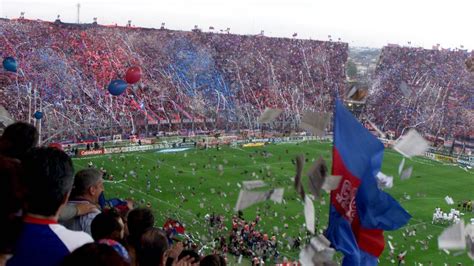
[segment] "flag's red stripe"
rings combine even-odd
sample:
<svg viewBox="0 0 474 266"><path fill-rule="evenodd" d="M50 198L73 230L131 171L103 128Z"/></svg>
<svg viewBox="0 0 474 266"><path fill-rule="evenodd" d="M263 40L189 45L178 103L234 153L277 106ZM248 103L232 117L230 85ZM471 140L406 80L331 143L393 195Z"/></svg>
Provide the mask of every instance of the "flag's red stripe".
<svg viewBox="0 0 474 266"><path fill-rule="evenodd" d="M355 198L357 190L361 183L361 180L352 174L346 167L337 149L334 146L333 151L333 156L332 175L342 175L341 182L336 190L331 191L331 203L335 208L351 225L353 233L358 243L359 248L376 257L379 257L384 248L384 243L383 230L377 229L369 229L363 228L360 224L355 205Z"/></svg>
<svg viewBox="0 0 474 266"><path fill-rule="evenodd" d="M358 245L360 249L372 255L372 256L379 257L382 253L384 249L385 245L383 233L383 230L379 229L371 229L363 228L360 224L358 215L351 224L352 230L357 240Z"/></svg>
<svg viewBox="0 0 474 266"><path fill-rule="evenodd" d="M352 175L347 168L346 168L340 155L336 148L334 146L333 151L333 157L332 174L342 176L341 182L336 190L331 191L331 202L338 212L350 222L355 216L350 217L350 214L355 215L355 197L357 189L360 185L361 181L360 179Z"/></svg>

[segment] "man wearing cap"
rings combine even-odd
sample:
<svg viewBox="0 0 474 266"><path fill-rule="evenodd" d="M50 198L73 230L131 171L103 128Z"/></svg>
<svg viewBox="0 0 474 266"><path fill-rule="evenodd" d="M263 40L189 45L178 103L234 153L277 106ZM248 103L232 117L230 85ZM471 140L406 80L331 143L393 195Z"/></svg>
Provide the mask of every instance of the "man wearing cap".
<svg viewBox="0 0 474 266"><path fill-rule="evenodd" d="M86 203L94 204L97 208L93 211L84 215L78 216L63 222L63 224L66 228L77 231L83 231L91 235L91 224L94 218L100 213L99 200L100 195L103 193L104 189L102 174L100 170L93 168L87 168L76 173L73 188L71 194L71 199L68 203L68 205L76 205Z"/></svg>

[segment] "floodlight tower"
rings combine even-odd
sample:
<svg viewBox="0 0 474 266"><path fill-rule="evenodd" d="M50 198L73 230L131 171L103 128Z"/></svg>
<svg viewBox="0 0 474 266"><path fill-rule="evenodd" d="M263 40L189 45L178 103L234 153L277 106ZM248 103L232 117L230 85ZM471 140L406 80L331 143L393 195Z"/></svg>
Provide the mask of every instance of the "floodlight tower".
<svg viewBox="0 0 474 266"><path fill-rule="evenodd" d="M77 24L81 23L80 22L80 7L81 7L80 3L77 3L76 8L77 6Z"/></svg>

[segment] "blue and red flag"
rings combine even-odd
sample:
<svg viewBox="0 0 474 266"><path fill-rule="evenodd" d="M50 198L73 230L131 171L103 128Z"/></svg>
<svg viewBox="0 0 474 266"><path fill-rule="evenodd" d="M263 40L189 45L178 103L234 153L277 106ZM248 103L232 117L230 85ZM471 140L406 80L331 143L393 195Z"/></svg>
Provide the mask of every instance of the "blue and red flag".
<svg viewBox="0 0 474 266"><path fill-rule="evenodd" d="M364 265L377 265L379 256L383 251L385 244L382 230L395 230L405 225L411 217L390 195L380 190L377 186L376 175L381 169L384 148L383 144L364 127L343 105L340 101L336 99L334 119L334 134L332 174L343 176L337 189L331 191L330 217L326 236L336 250L341 251L344 255L343 265L351 266Z"/></svg>

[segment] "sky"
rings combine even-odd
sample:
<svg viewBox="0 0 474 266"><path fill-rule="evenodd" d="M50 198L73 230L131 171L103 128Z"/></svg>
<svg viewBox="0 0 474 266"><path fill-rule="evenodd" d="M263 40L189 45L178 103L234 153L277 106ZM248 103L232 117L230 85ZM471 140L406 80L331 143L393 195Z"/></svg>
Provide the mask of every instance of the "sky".
<svg viewBox="0 0 474 266"><path fill-rule="evenodd" d="M18 18L21 12L25 12L25 18L54 21L59 13L62 22L77 22L77 4L80 3L80 23L91 23L96 16L99 24L111 24L126 25L129 19L134 26L159 28L164 21L166 28L176 30L191 30L196 25L204 31L209 31L210 25L217 31L229 28L231 33L240 34L259 34L263 29L265 36L280 37L290 37L297 32L297 38L319 40L328 40L328 34L335 40L339 38L351 46L381 47L389 43L404 45L419 46L430 48L438 43L444 48L464 48L474 51L474 0L341 0L0 0L0 18Z"/></svg>

